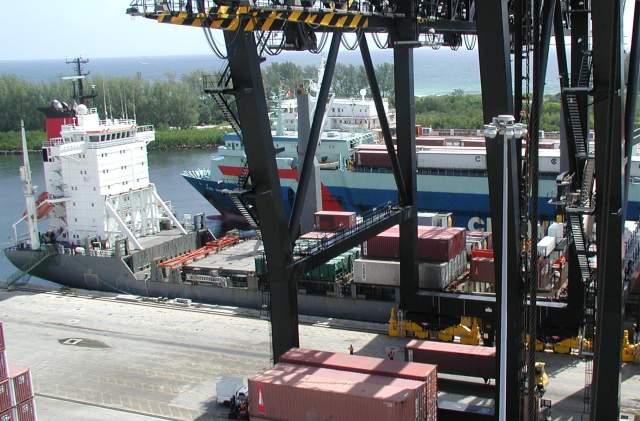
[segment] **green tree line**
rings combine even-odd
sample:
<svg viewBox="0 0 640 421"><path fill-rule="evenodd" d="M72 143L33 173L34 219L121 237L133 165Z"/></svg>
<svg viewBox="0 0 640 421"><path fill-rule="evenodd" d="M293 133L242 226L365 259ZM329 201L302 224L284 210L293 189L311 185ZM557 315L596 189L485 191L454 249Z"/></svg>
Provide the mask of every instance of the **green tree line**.
<svg viewBox="0 0 640 421"><path fill-rule="evenodd" d="M139 78L115 77L111 78L93 77L84 83L89 87L94 87L98 96L93 104L104 118L106 109L108 116L119 117L125 114L131 117L135 115L140 124L154 124L160 134L169 128L187 129L199 125L215 125L224 123L223 114L214 101L202 92L203 71L196 71L179 78L169 73L163 80L146 80ZM43 130L44 117L37 109L48 104L53 99L68 100L72 97L71 86L68 81L31 82L14 75L0 75L0 132L18 131L20 118L24 118L26 130ZM418 124L435 128L481 128L483 123L480 95L468 95L458 90L447 95L416 97L416 119ZM317 68L313 66L300 66L291 62L271 63L262 70L265 92L271 103L275 97L285 94L301 84L317 78ZM370 96L368 83L363 66L337 63L332 88L337 97L359 97L361 89L365 88ZM549 131L559 130L559 99L549 95L545 100L544 111L541 117L541 129ZM383 63L376 66L375 70L382 94L393 102L394 87L392 63ZM183 145L202 142L202 132L180 130L175 133L165 135L159 134L157 138ZM9 144L5 141L16 136L3 136L0 140L0 148ZM156 145L165 144L161 140Z"/></svg>

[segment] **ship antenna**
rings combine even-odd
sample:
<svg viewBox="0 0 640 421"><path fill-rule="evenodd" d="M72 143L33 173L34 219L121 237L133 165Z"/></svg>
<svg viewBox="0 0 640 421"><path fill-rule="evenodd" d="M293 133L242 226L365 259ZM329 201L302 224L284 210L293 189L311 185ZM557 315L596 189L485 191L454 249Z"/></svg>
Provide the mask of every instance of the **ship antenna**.
<svg viewBox="0 0 640 421"><path fill-rule="evenodd" d="M136 112L135 103L135 94L132 100L133 112L133 119L137 122Z"/></svg>
<svg viewBox="0 0 640 421"><path fill-rule="evenodd" d="M119 92L119 97L121 105L121 119L124 119L124 105L123 96L123 92L121 89Z"/></svg>
<svg viewBox="0 0 640 421"><path fill-rule="evenodd" d="M107 103L106 94L105 80L103 78L102 82L103 92L103 98L104 116L105 120L108 119Z"/></svg>
<svg viewBox="0 0 640 421"><path fill-rule="evenodd" d="M123 94L124 96L124 105L125 119L128 120L129 120L128 114L127 103L126 91L125 89Z"/></svg>

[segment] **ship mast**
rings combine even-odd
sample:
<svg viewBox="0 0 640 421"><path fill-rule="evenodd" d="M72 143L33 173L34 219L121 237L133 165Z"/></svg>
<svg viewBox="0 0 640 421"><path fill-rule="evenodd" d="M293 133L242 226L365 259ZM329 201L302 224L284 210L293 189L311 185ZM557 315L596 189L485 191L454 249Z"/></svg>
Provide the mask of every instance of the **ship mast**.
<svg viewBox="0 0 640 421"><path fill-rule="evenodd" d="M23 164L20 168L20 174L23 185L25 197L27 214L26 217L29 233L31 249L36 250L40 248L40 241L37 226L38 219L37 219L35 199L35 188L32 183L30 165L27 146L24 124L23 120L21 120L21 135L23 158Z"/></svg>

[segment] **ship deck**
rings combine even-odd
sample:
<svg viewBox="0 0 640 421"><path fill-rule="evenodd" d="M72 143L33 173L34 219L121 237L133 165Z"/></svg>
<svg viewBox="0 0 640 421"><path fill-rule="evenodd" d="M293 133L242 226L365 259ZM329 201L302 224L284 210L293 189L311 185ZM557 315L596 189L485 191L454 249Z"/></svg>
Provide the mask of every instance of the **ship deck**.
<svg viewBox="0 0 640 421"><path fill-rule="evenodd" d="M220 251L216 253L212 253L203 258L186 265L190 269L197 269L214 270L223 269L228 272L255 272L255 266L254 257L263 252L262 241L251 239L242 242L238 244Z"/></svg>
<svg viewBox="0 0 640 421"><path fill-rule="evenodd" d="M165 230L155 234L143 237L139 237L138 240L144 248L149 248L172 240L178 238L183 235L179 230L175 229L171 229L169 230Z"/></svg>
<svg viewBox="0 0 640 421"><path fill-rule="evenodd" d="M228 409L216 404L215 382L225 376L249 376L271 364L269 331L270 323L247 310L198 305L188 307L144 302L131 296L119 296L79 290L76 295L53 292L0 291L0 319L4 324L9 365L32 368L38 411L40 419L64 419L68 421L115 419L126 421L159 419L188 420L226 419ZM329 351L346 352L351 343L360 355L383 356L387 346L402 347L408 340L380 334L386 325L365 324L329 319L310 320L301 316L300 336L301 346ZM536 359L544 361L551 381L544 397L553 401L552 419L580 419L585 363L575 356L539 353ZM441 382L438 399L481 405L492 405L493 387L484 385L482 380L471 379L465 383ZM623 413L640 414L640 367L635 364L623 364L621 374L621 405Z"/></svg>

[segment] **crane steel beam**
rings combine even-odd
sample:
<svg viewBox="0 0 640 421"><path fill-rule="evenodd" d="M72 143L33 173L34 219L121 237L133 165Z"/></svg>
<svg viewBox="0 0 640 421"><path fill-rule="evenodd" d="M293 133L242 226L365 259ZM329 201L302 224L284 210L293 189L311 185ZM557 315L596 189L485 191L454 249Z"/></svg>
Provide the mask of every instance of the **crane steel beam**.
<svg viewBox="0 0 640 421"><path fill-rule="evenodd" d="M634 6L634 16L632 28L632 37L629 64L627 88L625 106L625 121L624 125L625 131L625 153L626 163L624 172L625 176L623 208L623 222L626 218L630 174L631 158L635 144L633 135L635 126L635 121L638 91L638 87L640 68L640 0L636 0Z"/></svg>
<svg viewBox="0 0 640 421"><path fill-rule="evenodd" d="M416 3L407 1L398 4L398 12L402 13L405 17L396 20L394 28L390 35L390 42L393 47L394 61L394 83L395 89L396 123L397 155L404 184L405 203L402 204L408 208L408 215L400 224L400 243L399 247L400 261L400 308L409 309L418 290L417 255L417 170L415 116L414 72L413 51L414 47L418 46L418 30L415 18L416 14Z"/></svg>
<svg viewBox="0 0 640 421"><path fill-rule="evenodd" d="M240 123L243 129L245 151L254 189L255 200L269 272L269 286L271 295L272 347L275 362L289 348L299 346L298 325L297 288L289 268L292 258L292 249L288 233L287 221L281 196L281 188L277 170L275 150L271 133L271 129L254 34L225 32L225 40Z"/></svg>
<svg viewBox="0 0 640 421"><path fill-rule="evenodd" d="M395 25L396 19L404 19L404 14L392 13L380 13L345 10L323 9L286 6L279 7L227 6L212 7L208 13L189 13L183 10L170 11L147 11L134 7L128 8L128 13L133 16L142 16L162 23L198 27L207 27L229 31L243 30L247 32L256 31L282 31L288 23L301 23L309 25L315 31L331 31L337 29L344 31L353 31L360 29L370 32L387 32ZM435 31L439 33L446 32L454 32L472 34L476 33L475 22L468 20L445 18L436 18L414 17L413 22L417 24L421 33Z"/></svg>
<svg viewBox="0 0 640 421"><path fill-rule="evenodd" d="M519 195L514 193L518 180L517 162L518 156L511 151L508 160L517 159L512 163L502 161L501 142L486 138L487 169L493 233L502 233L503 224L507 224L508 241L505 245L500 235L494 234L495 269L502 267L502 248L507 247L507 275L505 280L496 269L496 290L497 310L501 310L504 303L515 303L508 306L506 338L502 338L500 320L496 320L497 344L506 341L507 354L503 356L499 346L496 359L497 373L501 373L500 366L500 358L506 358L506 372L496 380L496 413L503 419L518 419L520 412L520 399L519 392L521 388L519 377L521 367L522 331L522 309L520 305L522 294L520 282L507 282L507 297L502 294L502 283L509 279L513 280L520 279L519 248ZM506 0L485 0L476 8L480 71L484 121L489 124L495 116L506 114L513 115L514 106L513 100L508 21L508 5ZM503 195L502 190L503 183L509 183L509 192L504 204L508 206L507 221L502 218ZM503 179L502 170L503 166L508 166L508 180ZM510 394L509 399L505 398L506 392Z"/></svg>
<svg viewBox="0 0 640 421"><path fill-rule="evenodd" d="M387 151L391 162L393 173L398 191L399 201L400 204L407 204L407 195L403 175L401 171L400 166L391 134L387 117L372 61L367 40L365 36L359 36L359 44L364 67L366 73L379 120L380 126Z"/></svg>
<svg viewBox="0 0 640 421"><path fill-rule="evenodd" d="M309 138L307 142L305 154L302 165L295 197L288 228L289 230L290 241L293 243L298 236L300 231L299 226L302 213L312 171L314 170L314 161L321 129L322 127L337 58L342 37L341 33L338 31L333 34L317 99L313 119L309 133Z"/></svg>
<svg viewBox="0 0 640 421"><path fill-rule="evenodd" d="M622 2L618 0L594 0L591 6L592 13L594 104L594 121L596 157L596 181L597 185L596 206L598 276L597 280L598 298L596 312L596 334L593 379L593 402L590 419L594 421L619 419L620 378L622 331L624 306L622 300L623 275L621 246L622 242L623 217L622 202L624 193L623 166L624 155L623 122L623 102L622 15Z"/></svg>

